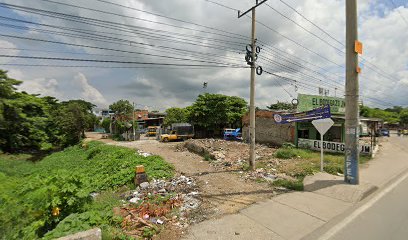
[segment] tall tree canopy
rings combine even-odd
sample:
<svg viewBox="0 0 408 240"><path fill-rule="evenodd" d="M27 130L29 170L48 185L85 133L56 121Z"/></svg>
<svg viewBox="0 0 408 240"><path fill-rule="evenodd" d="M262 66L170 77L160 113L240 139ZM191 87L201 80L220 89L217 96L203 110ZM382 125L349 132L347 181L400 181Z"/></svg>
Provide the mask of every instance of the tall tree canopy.
<svg viewBox="0 0 408 240"><path fill-rule="evenodd" d="M166 116L163 123L165 126L169 126L174 123L184 123L188 121L188 112L186 108L181 108L173 107L166 110Z"/></svg>
<svg viewBox="0 0 408 240"><path fill-rule="evenodd" d="M273 104L272 104L269 106L267 106L268 109L273 110L290 110L294 108L293 104L290 103L277 101L277 103Z"/></svg>
<svg viewBox="0 0 408 240"><path fill-rule="evenodd" d="M109 109L113 111L114 111L116 116L128 116L132 114L133 110L133 105L127 100L120 100L116 102L115 102L109 106Z"/></svg>
<svg viewBox="0 0 408 240"><path fill-rule="evenodd" d="M48 96L44 97L29 94L25 92L17 92L17 86L22 82L9 78L6 71L0 70L0 149L7 152L11 152L29 150L40 150L55 147L65 146L78 143L81 139L85 130L92 127L96 120L96 118L92 113L93 104L82 100L75 100L59 103L57 99Z"/></svg>
<svg viewBox="0 0 408 240"><path fill-rule="evenodd" d="M206 93L199 96L189 109L189 117L191 122L197 125L208 129L213 130L224 127L228 127L237 122L243 115L247 109L247 103L244 99L237 97L232 97L220 94L212 94Z"/></svg>

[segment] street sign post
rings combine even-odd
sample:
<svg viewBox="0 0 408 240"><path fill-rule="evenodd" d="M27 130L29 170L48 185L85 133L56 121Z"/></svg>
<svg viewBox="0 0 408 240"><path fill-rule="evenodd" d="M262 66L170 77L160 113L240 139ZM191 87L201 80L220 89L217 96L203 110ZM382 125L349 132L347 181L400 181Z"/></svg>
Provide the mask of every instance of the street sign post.
<svg viewBox="0 0 408 240"><path fill-rule="evenodd" d="M289 123L294 122L300 122L313 120L320 119L330 118L331 116L330 105L326 105L322 107L321 107L308 111L296 113L284 114L274 114L274 119L276 123L281 124Z"/></svg>
<svg viewBox="0 0 408 240"><path fill-rule="evenodd" d="M333 126L334 122L331 118L327 118L323 119L313 120L312 123L314 126L318 131L320 133L321 139L320 150L321 148L321 172L323 172L323 164L324 160L323 155L323 137L326 132Z"/></svg>

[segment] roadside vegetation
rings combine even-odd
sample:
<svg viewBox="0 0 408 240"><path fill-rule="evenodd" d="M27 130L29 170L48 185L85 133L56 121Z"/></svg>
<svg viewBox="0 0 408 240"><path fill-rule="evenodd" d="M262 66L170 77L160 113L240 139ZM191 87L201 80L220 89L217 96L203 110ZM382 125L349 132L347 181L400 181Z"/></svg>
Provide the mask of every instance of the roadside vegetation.
<svg viewBox="0 0 408 240"><path fill-rule="evenodd" d="M158 156L143 157L131 149L107 145L99 142L90 142L85 144L68 147L63 151L51 154L40 161L35 162L29 161L33 156L29 154L0 154L0 216L0 239L52 239L97 226L102 227L104 236L108 239L124 239L120 228L121 218L113 214L112 208L121 204L119 196L121 191L132 189L135 165L144 165L149 178L172 178L175 169Z"/></svg>
<svg viewBox="0 0 408 240"><path fill-rule="evenodd" d="M97 119L92 113L93 104L82 100L73 100L60 102L55 98L47 96L41 98L39 95L22 92L17 91L17 87L23 82L21 81L9 78L6 71L0 70L0 150L11 153L14 152L31 151L45 151L58 149L79 143L84 136L84 132L88 129L92 128L97 121Z"/></svg>
<svg viewBox="0 0 408 240"><path fill-rule="evenodd" d="M295 147L289 144L282 147L275 152L275 157L281 159L285 159L288 161L276 167L278 171L294 178L293 180L280 180L273 182L273 185L280 186L295 190L303 190L303 180L307 175L311 175L320 171L320 152L312 151L313 150L295 148ZM344 168L344 154L326 153L324 155L324 171L334 175L343 174ZM360 164L363 164L370 160L369 156L360 155Z"/></svg>

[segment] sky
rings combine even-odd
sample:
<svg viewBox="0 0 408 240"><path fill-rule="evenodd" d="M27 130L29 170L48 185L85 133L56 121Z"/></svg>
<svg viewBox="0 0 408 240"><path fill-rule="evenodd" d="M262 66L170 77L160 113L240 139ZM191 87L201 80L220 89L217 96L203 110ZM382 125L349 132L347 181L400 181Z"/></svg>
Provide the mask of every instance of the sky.
<svg viewBox="0 0 408 240"><path fill-rule="evenodd" d="M120 99L127 99L139 108L162 111L170 107L184 107L190 105L199 95L207 92L239 96L249 101L250 70L244 59L246 46L250 43L251 17L237 17L237 10L244 11L252 7L255 1L245 0L145 0L0 0L0 69L8 70L9 76L24 81L19 89L30 93L56 97L61 100L83 99L103 108ZM345 0L270 0L256 9L256 36L260 51L258 55L257 65L262 67L264 73L256 76L256 106L263 108L277 101L292 101L299 93L318 94L318 87L327 89L330 96L343 97L345 80ZM408 2L404 0L358 0L359 41L365 46L360 60L360 98L365 105L384 108L396 105L408 106ZM202 88L205 81L208 88Z"/></svg>

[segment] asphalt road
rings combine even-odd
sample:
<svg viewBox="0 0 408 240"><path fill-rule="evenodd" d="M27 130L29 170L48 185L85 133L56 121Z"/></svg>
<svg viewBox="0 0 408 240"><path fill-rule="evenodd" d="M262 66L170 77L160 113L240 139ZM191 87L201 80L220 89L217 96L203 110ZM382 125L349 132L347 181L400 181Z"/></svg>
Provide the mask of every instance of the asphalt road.
<svg viewBox="0 0 408 240"><path fill-rule="evenodd" d="M326 232L326 236L320 239L345 240L408 240L408 174L403 174L400 178L386 187L369 201L347 217L336 227L330 233ZM397 137L393 135L390 140L394 146L407 153L408 160L408 137Z"/></svg>

